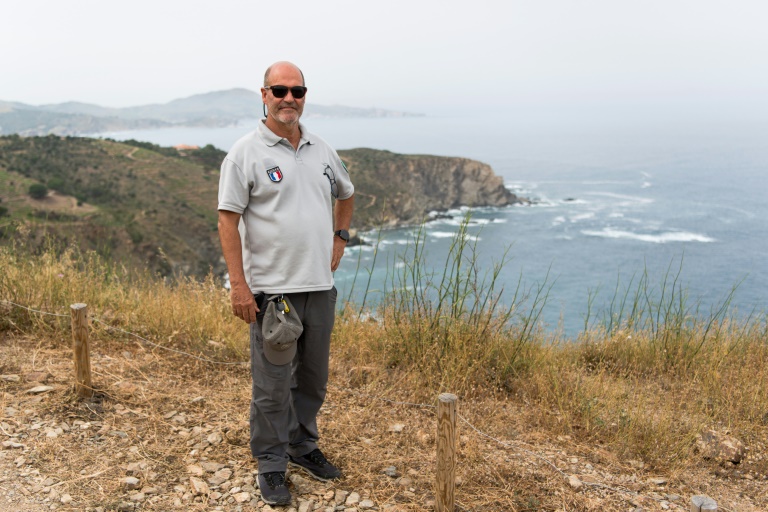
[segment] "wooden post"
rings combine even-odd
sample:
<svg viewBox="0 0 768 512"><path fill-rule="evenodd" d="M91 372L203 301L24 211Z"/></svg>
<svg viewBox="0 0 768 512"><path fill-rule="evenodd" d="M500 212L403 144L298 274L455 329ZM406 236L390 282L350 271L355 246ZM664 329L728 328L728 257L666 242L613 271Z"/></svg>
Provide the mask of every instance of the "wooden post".
<svg viewBox="0 0 768 512"><path fill-rule="evenodd" d="M90 398L93 393L90 364L87 308L86 304L78 303L70 305L72 321L73 357L75 365L76 380L75 384L77 395L83 398Z"/></svg>
<svg viewBox="0 0 768 512"><path fill-rule="evenodd" d="M436 512L454 512L454 499L456 464L456 438L457 396L449 393L439 394L437 437L437 462L436 485Z"/></svg>
<svg viewBox="0 0 768 512"><path fill-rule="evenodd" d="M696 495L691 498L691 512L711 512L719 510L716 503L713 499L703 495Z"/></svg>

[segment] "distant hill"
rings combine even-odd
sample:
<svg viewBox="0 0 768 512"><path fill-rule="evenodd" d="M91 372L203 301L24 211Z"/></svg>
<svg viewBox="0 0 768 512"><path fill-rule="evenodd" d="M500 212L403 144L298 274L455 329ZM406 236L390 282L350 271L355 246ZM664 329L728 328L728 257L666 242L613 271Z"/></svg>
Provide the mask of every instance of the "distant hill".
<svg viewBox="0 0 768 512"><path fill-rule="evenodd" d="M51 134L64 135L92 134L102 132L174 126L203 126L210 127L231 125L243 120L263 117L260 93L242 88L228 90L205 93L174 100L164 104L154 104L122 108L111 108L79 102L71 102L34 106L16 102L0 101L0 134L43 135ZM341 106L325 106L308 103L305 112L305 116L342 117L402 117L419 115L381 109L369 109Z"/></svg>
<svg viewBox="0 0 768 512"><path fill-rule="evenodd" d="M219 167L226 153L210 145L199 149L181 151L144 142L54 136L26 137L14 135L0 137L0 244L21 239L33 246L44 243L46 235L63 243L95 250L128 267L147 268L165 275L176 273L203 276L211 269L219 275L226 271L218 240L216 211ZM431 210L444 210L462 205L477 206L487 205L502 206L520 202L486 164L467 159L430 156L404 155L369 149L355 149L338 152L347 165L356 187L356 204L353 227L360 229L418 223ZM31 194L33 186L42 191L38 200Z"/></svg>

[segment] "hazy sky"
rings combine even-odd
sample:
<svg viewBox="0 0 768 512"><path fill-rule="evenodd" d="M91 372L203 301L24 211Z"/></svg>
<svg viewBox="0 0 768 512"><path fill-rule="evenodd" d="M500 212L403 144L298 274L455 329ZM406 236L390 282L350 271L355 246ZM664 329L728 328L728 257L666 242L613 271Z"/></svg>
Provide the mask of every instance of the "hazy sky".
<svg viewBox="0 0 768 512"><path fill-rule="evenodd" d="M609 108L613 105L690 105L768 113L768 2L728 0L529 0L391 0L381 1L311 0L270 1L250 0L164 0L120 2L80 0L4 0L0 5L0 100L39 104L76 100L112 107L162 102L199 93L238 87L258 90L265 68L275 60L289 59L304 69L311 102L429 112L450 109L496 108L541 104Z"/></svg>

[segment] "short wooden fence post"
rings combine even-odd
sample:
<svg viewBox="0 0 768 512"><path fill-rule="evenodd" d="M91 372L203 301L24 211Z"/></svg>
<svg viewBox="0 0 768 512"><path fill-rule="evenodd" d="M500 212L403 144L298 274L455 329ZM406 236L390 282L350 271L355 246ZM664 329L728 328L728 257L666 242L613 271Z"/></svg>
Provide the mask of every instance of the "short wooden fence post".
<svg viewBox="0 0 768 512"><path fill-rule="evenodd" d="M691 498L691 512L713 512L718 510L717 504L713 499L703 495L696 495Z"/></svg>
<svg viewBox="0 0 768 512"><path fill-rule="evenodd" d="M437 462L436 485L436 512L454 512L454 503L456 464L456 440L457 396L449 393L439 394L437 437Z"/></svg>
<svg viewBox="0 0 768 512"><path fill-rule="evenodd" d="M77 396L84 398L90 398L93 394L93 389L91 375L89 348L89 336L87 310L87 304L77 303L70 306L72 322L73 356L75 367L75 385Z"/></svg>

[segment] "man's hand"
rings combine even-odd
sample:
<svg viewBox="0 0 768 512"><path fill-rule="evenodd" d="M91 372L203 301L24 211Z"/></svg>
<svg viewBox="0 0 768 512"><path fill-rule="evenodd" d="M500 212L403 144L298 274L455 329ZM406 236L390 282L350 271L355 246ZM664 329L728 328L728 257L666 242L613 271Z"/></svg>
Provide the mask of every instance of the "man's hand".
<svg viewBox="0 0 768 512"><path fill-rule="evenodd" d="M331 266L331 270L335 271L338 267L345 250L346 244L344 240L339 237L334 235L333 250L332 255Z"/></svg>
<svg viewBox="0 0 768 512"><path fill-rule="evenodd" d="M251 291L247 285L243 283L237 286L232 286L230 294L233 314L244 321L249 324L256 322L256 315L259 311Z"/></svg>
<svg viewBox="0 0 768 512"><path fill-rule="evenodd" d="M352 214L354 202L354 195L346 199L340 199L336 201L334 209L334 230L344 229L349 230ZM339 237L334 235L333 247L331 265L331 270L335 271L338 267L344 252L347 243Z"/></svg>

